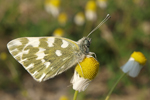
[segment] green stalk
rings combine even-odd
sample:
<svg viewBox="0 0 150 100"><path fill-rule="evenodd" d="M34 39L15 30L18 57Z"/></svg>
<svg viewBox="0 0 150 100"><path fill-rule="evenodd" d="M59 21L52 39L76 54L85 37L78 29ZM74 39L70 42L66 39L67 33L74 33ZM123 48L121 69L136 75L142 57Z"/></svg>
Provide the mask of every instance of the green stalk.
<svg viewBox="0 0 150 100"><path fill-rule="evenodd" d="M73 100L76 100L78 92L77 89L74 94L74 96Z"/></svg>
<svg viewBox="0 0 150 100"><path fill-rule="evenodd" d="M109 100L110 96L112 92L119 82L123 77L126 73L123 73L121 76L114 85L109 92L105 99L105 100Z"/></svg>

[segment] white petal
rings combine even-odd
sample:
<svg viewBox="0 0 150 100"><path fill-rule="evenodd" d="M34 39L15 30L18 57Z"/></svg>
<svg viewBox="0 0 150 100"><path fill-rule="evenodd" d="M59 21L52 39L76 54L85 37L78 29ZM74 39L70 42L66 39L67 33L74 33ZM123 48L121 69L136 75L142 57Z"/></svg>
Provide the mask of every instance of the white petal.
<svg viewBox="0 0 150 100"><path fill-rule="evenodd" d="M99 1L101 0L97 1L98 6L103 9L107 7L107 2L105 1Z"/></svg>
<svg viewBox="0 0 150 100"><path fill-rule="evenodd" d="M50 13L55 17L57 17L59 14L59 8L52 5L46 5L45 8L48 13Z"/></svg>
<svg viewBox="0 0 150 100"><path fill-rule="evenodd" d="M91 11L89 10L85 12L85 15L88 20L93 21L97 19L97 16L95 11Z"/></svg>
<svg viewBox="0 0 150 100"><path fill-rule="evenodd" d="M85 91L85 90L88 86L91 81L92 80L85 79L79 76L79 75L75 70L74 75L72 78L71 82L73 85L73 89L79 91L79 92L84 91Z"/></svg>
<svg viewBox="0 0 150 100"><path fill-rule="evenodd" d="M142 67L139 63L134 60L135 59L131 57L125 65L121 67L121 68L123 72L128 74L129 76L133 77L137 77Z"/></svg>
<svg viewBox="0 0 150 100"><path fill-rule="evenodd" d="M131 65L132 67L135 61L133 58L130 58L126 64L121 67L122 71L125 73L129 72L132 68Z"/></svg>
<svg viewBox="0 0 150 100"><path fill-rule="evenodd" d="M137 77L142 67L139 63L135 61L133 65L131 70L129 71L128 75L132 77Z"/></svg>

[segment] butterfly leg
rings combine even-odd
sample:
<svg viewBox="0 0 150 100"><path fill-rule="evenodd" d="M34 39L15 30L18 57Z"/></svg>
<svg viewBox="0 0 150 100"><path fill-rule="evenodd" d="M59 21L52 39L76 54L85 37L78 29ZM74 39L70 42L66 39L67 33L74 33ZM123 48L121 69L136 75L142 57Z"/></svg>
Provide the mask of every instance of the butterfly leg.
<svg viewBox="0 0 150 100"><path fill-rule="evenodd" d="M89 52L89 56L88 54L87 57L91 57L93 54L94 56L97 60L97 57L95 53L93 52Z"/></svg>

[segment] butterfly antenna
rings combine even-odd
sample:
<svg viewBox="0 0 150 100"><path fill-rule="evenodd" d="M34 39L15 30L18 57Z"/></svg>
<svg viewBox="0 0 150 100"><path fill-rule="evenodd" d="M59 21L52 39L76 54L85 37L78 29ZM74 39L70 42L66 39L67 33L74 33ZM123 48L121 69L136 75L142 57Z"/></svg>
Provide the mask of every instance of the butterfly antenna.
<svg viewBox="0 0 150 100"><path fill-rule="evenodd" d="M89 33L87 37L88 37L96 30L103 24L110 18L112 17L108 14L107 15L103 21L95 28Z"/></svg>

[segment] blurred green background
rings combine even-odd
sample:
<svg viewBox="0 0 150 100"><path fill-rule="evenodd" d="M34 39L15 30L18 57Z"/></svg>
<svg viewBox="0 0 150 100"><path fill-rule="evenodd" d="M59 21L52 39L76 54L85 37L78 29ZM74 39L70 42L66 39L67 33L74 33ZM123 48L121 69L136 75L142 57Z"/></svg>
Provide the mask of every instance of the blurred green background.
<svg viewBox="0 0 150 100"><path fill-rule="evenodd" d="M110 100L148 100L150 97L150 66L149 68L150 50L150 0L94 0L95 4L90 5L88 9L87 3L89 0L60 0L54 2L53 0L46 1L42 0L0 0L0 100L65 100L69 100L73 98L74 91L70 83L71 78L73 75L74 68L73 68L58 76L45 82L40 83L36 82L18 62L12 57L8 51L6 46L9 41L16 38L23 37L34 37L47 36L60 35L67 38L77 41L84 36L87 36L89 32L93 29L104 19L107 14L110 14L111 18L98 29L89 36L93 39L90 47L90 51L95 52L100 63L100 70L98 74L94 80L90 84L86 91L79 93L77 100L104 100L105 97L110 89L116 81L122 74L120 67L127 62L131 54L135 51L139 51L143 53L147 58L147 62L141 71L138 77L132 78L126 75L117 86L111 95ZM79 21L84 23L79 24L75 21L75 17L78 12L82 12L83 15ZM88 10L95 12L89 14L95 14L84 16ZM94 16L89 21L88 16ZM59 28L59 31L54 31Z"/></svg>

